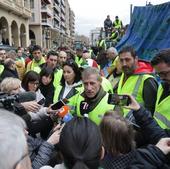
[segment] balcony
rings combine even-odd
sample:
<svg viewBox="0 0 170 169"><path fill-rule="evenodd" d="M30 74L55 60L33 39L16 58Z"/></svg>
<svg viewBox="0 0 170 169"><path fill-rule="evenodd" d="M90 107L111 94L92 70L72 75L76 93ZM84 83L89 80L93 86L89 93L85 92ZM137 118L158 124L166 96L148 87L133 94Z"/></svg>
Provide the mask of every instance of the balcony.
<svg viewBox="0 0 170 169"><path fill-rule="evenodd" d="M49 19L42 18L41 23L44 27L45 26L52 27L52 21Z"/></svg>
<svg viewBox="0 0 170 169"><path fill-rule="evenodd" d="M60 7L56 4L54 2L53 6L54 10L56 10L59 14L60 11Z"/></svg>
<svg viewBox="0 0 170 169"><path fill-rule="evenodd" d="M59 24L54 24L53 26L53 30L54 29L59 31L60 29Z"/></svg>
<svg viewBox="0 0 170 169"><path fill-rule="evenodd" d="M57 19L55 20L60 21L60 17L56 14L54 14L54 19Z"/></svg>
<svg viewBox="0 0 170 169"><path fill-rule="evenodd" d="M60 4L59 1L60 0L54 0L54 3L58 5Z"/></svg>
<svg viewBox="0 0 170 169"><path fill-rule="evenodd" d="M51 0L43 0L43 2L47 4L51 4L52 3Z"/></svg>
<svg viewBox="0 0 170 169"><path fill-rule="evenodd" d="M61 13L65 14L65 9L62 5L61 7L60 10L61 8Z"/></svg>
<svg viewBox="0 0 170 169"><path fill-rule="evenodd" d="M41 8L41 12L44 13L45 13L50 17L52 17L53 13L52 15L52 10L47 6L42 6Z"/></svg>
<svg viewBox="0 0 170 169"><path fill-rule="evenodd" d="M65 6L65 0L61 0L61 4L64 8Z"/></svg>
<svg viewBox="0 0 170 169"><path fill-rule="evenodd" d="M66 26L64 22L63 22L61 22L61 28L62 26L65 30Z"/></svg>
<svg viewBox="0 0 170 169"><path fill-rule="evenodd" d="M0 0L0 6L5 9L9 11L10 14L10 12L27 19L31 17L31 12L29 6L29 4L23 4L25 3L21 4L16 2L4 0Z"/></svg>
<svg viewBox="0 0 170 169"><path fill-rule="evenodd" d="M60 17L62 21L65 21L65 15L64 15L61 13Z"/></svg>

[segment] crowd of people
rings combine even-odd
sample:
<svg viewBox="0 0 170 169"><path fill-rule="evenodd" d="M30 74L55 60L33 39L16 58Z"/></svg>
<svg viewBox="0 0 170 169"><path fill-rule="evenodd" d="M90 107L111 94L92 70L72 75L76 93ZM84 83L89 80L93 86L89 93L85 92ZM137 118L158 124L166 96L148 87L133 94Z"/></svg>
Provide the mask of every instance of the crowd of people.
<svg viewBox="0 0 170 169"><path fill-rule="evenodd" d="M5 169L9 169L13 168L18 169L89 169L144 169L165 169L170 168L169 154L170 152L170 122L169 107L170 95L169 91L170 85L170 49L161 50L150 62L143 61L139 59L136 52L132 46L123 46L119 52L113 46L105 51L105 59L98 59L98 56L93 57L90 50L79 48L75 51L53 50L43 53L42 49L39 45L34 45L25 50L21 46L15 51L10 51L0 50L0 87L1 93L0 101L2 105L0 109L0 142L1 146L0 153L0 168ZM127 96L122 98L128 98L128 102L125 102L120 96ZM119 98L119 100L111 100L111 98Z"/></svg>

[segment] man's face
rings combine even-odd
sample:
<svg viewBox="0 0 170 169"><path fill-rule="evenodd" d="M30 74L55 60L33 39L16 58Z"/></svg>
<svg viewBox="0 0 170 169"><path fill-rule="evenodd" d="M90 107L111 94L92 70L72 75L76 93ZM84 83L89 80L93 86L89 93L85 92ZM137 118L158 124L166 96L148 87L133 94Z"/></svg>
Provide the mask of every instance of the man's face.
<svg viewBox="0 0 170 169"><path fill-rule="evenodd" d="M160 63L155 66L154 66L156 73L160 76L161 80L170 85L170 65L169 65L164 62L162 62Z"/></svg>
<svg viewBox="0 0 170 169"><path fill-rule="evenodd" d="M76 50L76 54L79 56L82 56L83 55L83 51L81 50Z"/></svg>
<svg viewBox="0 0 170 169"><path fill-rule="evenodd" d="M17 55L19 57L23 56L22 55L22 50L18 50Z"/></svg>
<svg viewBox="0 0 170 169"><path fill-rule="evenodd" d="M4 62L6 58L6 51L4 50L0 50L0 62Z"/></svg>
<svg viewBox="0 0 170 169"><path fill-rule="evenodd" d="M115 59L116 56L114 52L107 52L107 53L106 57L111 60Z"/></svg>
<svg viewBox="0 0 170 169"><path fill-rule="evenodd" d="M119 57L120 58L120 62L122 69L122 71L126 74L124 75L129 75L133 74L134 71L137 65L137 58L133 58L133 57L130 52L123 52L125 53L121 53Z"/></svg>
<svg viewBox="0 0 170 169"><path fill-rule="evenodd" d="M95 74L91 74L90 76L86 77L83 78L84 89L85 93L88 98L94 98L97 94L99 91L101 84L101 83L97 78Z"/></svg>
<svg viewBox="0 0 170 169"><path fill-rule="evenodd" d="M39 62L41 60L42 54L40 50L35 50L34 52L33 50L32 56L33 54L33 58L35 59L35 61Z"/></svg>
<svg viewBox="0 0 170 169"><path fill-rule="evenodd" d="M53 69L56 68L57 64L57 62L58 60L56 55L50 55L48 59L47 60L47 66Z"/></svg>
<svg viewBox="0 0 170 169"><path fill-rule="evenodd" d="M67 58L67 55L59 55L59 56L58 60L60 65L62 65L66 62Z"/></svg>

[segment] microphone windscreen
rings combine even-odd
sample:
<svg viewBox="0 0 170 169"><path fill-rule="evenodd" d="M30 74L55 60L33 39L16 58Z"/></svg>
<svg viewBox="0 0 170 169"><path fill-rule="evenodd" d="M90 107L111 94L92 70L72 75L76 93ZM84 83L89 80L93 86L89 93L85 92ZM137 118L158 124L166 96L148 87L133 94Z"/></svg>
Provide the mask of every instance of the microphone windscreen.
<svg viewBox="0 0 170 169"><path fill-rule="evenodd" d="M36 100L36 93L34 92L23 92L18 94L18 98L17 99L19 103L30 101L32 101Z"/></svg>
<svg viewBox="0 0 170 169"><path fill-rule="evenodd" d="M58 113L57 115L62 118L69 112L69 106L65 105L63 106L62 107Z"/></svg>

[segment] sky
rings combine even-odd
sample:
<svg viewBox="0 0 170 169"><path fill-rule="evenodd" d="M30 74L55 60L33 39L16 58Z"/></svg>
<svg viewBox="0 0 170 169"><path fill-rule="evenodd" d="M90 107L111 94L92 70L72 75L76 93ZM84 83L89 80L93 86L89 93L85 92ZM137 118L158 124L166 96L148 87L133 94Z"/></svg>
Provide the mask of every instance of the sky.
<svg viewBox="0 0 170 169"><path fill-rule="evenodd" d="M110 15L111 20L113 21L115 17L116 16L120 16L119 17L122 21L124 25L129 24L130 20L130 4L133 4L133 6L145 6L146 2L150 2L154 5L160 4L163 3L168 2L168 0L147 0L149 1L143 0L69 0L70 8L74 11L75 15L75 30L77 34L89 36L90 34L90 30L94 29L97 27L103 27L103 23L106 18L107 15Z"/></svg>

